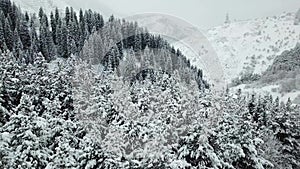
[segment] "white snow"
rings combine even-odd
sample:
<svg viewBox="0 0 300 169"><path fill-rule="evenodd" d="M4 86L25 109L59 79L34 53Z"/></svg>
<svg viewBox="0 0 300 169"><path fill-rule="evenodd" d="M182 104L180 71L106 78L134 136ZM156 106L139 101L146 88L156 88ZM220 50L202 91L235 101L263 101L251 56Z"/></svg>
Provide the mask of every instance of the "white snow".
<svg viewBox="0 0 300 169"><path fill-rule="evenodd" d="M243 89L241 90L245 93L243 94L252 94L254 93L262 95L262 96L267 94L273 96L273 98L279 97L280 100L286 103L289 98L293 101L294 100L300 95L300 91L294 91L286 93L280 93L279 91L280 85L274 84L261 86L259 85L256 86L243 84L238 86L232 88L231 91L231 92L235 92L239 89Z"/></svg>
<svg viewBox="0 0 300 169"><path fill-rule="evenodd" d="M118 16L118 12L113 11L108 7L100 2L96 0L87 0L83 1L73 0L11 0L14 2L19 6L21 7L23 11L27 11L30 13L38 13L40 7L42 7L44 11L48 14L50 14L50 12L55 10L55 8L58 8L60 12L65 13L63 12L67 6L69 7L73 7L74 11L75 11L79 12L80 8L85 10L90 9L91 9L100 13L105 17L107 17L113 14Z"/></svg>
<svg viewBox="0 0 300 169"><path fill-rule="evenodd" d="M229 82L236 77L242 72L250 72L259 74L266 70L268 66L272 63L275 57L285 51L294 48L299 41L300 33L300 25L294 25L294 21L295 13L283 13L282 15L278 16L257 19L237 22L216 27L208 30L207 37L216 51L223 66L227 82Z"/></svg>

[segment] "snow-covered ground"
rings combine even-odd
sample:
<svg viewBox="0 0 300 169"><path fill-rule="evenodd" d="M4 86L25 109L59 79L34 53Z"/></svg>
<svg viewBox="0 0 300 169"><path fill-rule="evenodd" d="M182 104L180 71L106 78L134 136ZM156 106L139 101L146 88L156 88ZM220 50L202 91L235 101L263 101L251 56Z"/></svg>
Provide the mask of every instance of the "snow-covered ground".
<svg viewBox="0 0 300 169"><path fill-rule="evenodd" d="M272 95L275 99L275 97L279 97L280 100L284 102L286 102L289 98L293 101L294 100L298 97L300 96L300 91L294 91L286 93L280 93L279 91L280 85L274 84L266 85L260 86L262 85L249 85L244 84L231 88L231 92L237 92L238 89L242 89L243 93L247 95L248 94L252 94L254 93L262 95L262 96L267 95Z"/></svg>
<svg viewBox="0 0 300 169"><path fill-rule="evenodd" d="M300 33L300 25L294 25L295 13L283 13L282 15L245 21L235 22L216 27L209 30L206 35L217 53L221 62L224 67L225 76L228 83L242 72L247 72L260 74L267 69L277 55L279 55L284 51L294 48L299 41Z"/></svg>
<svg viewBox="0 0 300 169"><path fill-rule="evenodd" d="M227 83L230 83L232 79L236 78L242 73L255 73L260 74L266 70L273 62L276 56L280 55L283 51L293 49L300 40L300 25L294 25L295 13L284 13L278 16L257 19L237 22L222 25L211 29L207 31L206 35L214 48L224 68L224 74ZM274 84L257 85L257 84L248 85L243 84L231 89L235 91L240 88L246 93L253 93L253 92L264 95L265 94L270 94L277 98L277 96L283 101L287 101L290 97L292 101L300 95L300 91L294 91L287 93L280 93L279 91L280 85Z"/></svg>

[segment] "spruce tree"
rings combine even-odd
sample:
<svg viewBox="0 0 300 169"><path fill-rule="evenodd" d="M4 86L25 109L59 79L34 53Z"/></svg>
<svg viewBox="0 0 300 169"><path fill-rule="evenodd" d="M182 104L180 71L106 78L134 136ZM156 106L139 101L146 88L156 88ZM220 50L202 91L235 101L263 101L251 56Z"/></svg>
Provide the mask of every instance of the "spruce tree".
<svg viewBox="0 0 300 169"><path fill-rule="evenodd" d="M65 17L66 25L68 26L70 22L71 18L71 15L69 7L66 7L65 12Z"/></svg>
<svg viewBox="0 0 300 169"><path fill-rule="evenodd" d="M4 36L7 47L10 51L12 51L14 46L13 37L13 31L11 29L8 19L5 19L4 30Z"/></svg>
<svg viewBox="0 0 300 169"><path fill-rule="evenodd" d="M2 22L2 18L0 21L0 48L1 50L5 50L5 46L6 46L5 42L4 27L4 23ZM0 17L4 17L3 13L1 11L0 13Z"/></svg>
<svg viewBox="0 0 300 169"><path fill-rule="evenodd" d="M57 29L56 31L57 27L57 24L56 19L53 13L54 12L51 12L50 17L51 31L54 44L57 45L57 37L56 39Z"/></svg>
<svg viewBox="0 0 300 169"><path fill-rule="evenodd" d="M18 31L19 33L20 38L22 42L24 50L26 50L30 48L31 44L31 38L30 36L28 24L26 20L24 19L26 18L21 18L21 19Z"/></svg>

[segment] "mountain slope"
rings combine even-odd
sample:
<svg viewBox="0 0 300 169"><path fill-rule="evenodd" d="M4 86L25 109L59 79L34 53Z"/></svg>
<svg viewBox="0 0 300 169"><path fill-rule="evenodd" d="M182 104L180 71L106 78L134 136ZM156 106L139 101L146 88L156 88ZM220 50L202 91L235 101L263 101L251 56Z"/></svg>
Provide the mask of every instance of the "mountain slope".
<svg viewBox="0 0 300 169"><path fill-rule="evenodd" d="M66 6L70 6L63 0L25 0L27 1L21 0L13 0L17 5L21 7L23 11L27 11L30 13L34 13L39 10L40 6L41 8L42 6L46 13L49 13L55 9L56 7L62 11Z"/></svg>
<svg viewBox="0 0 300 169"><path fill-rule="evenodd" d="M75 11L79 11L80 8L85 9L91 9L96 11L99 12L106 17L107 17L113 14L118 16L118 12L112 11L111 9L100 2L96 0L85 0L84 2L80 3L79 1L73 0L13 0L18 6L22 7L22 11L27 11L31 13L38 11L40 7L44 7L43 8L47 14L48 12L48 14L56 8L57 8L61 11L62 11L66 8L65 7L69 6L73 7Z"/></svg>
<svg viewBox="0 0 300 169"><path fill-rule="evenodd" d="M266 70L273 62L276 56L280 55L283 51L288 50L293 48L299 40L300 34L300 25L294 25L295 13L284 13L278 16L257 19L230 23L210 29L203 34L195 27L190 24L185 22L178 18L175 19L170 16L159 14L145 14L128 18L136 21L141 25L148 28L150 32L153 32L169 36L169 39L173 45L183 51L186 56L191 60L191 63L206 71L213 83L218 83L216 79L225 80L227 84L242 74L260 74Z"/></svg>
<svg viewBox="0 0 300 169"><path fill-rule="evenodd" d="M294 49L287 51L283 52L281 55L277 56L273 63L264 74L266 75L273 74L277 74L282 71L288 72L300 70L300 42Z"/></svg>
<svg viewBox="0 0 300 169"><path fill-rule="evenodd" d="M232 23L210 29L207 33L207 37L216 51L224 68L225 75L228 82L237 77L242 73L255 73L260 74L267 69L270 64L272 64L276 56L281 54L283 51L291 49L299 42L300 30L300 25L294 25L295 14L291 13L284 13L283 15L246 21Z"/></svg>
<svg viewBox="0 0 300 169"><path fill-rule="evenodd" d="M165 37L175 48L180 49L183 53L191 62L191 64L203 70L204 74L208 76L206 77L214 86L214 90L220 90L224 89L224 78L223 69L221 63L219 62L217 54L206 37L204 35L198 28L184 20L170 15L155 13L148 13L144 14L136 15L126 18L127 20L136 21L143 27L145 27L152 33L161 35Z"/></svg>
<svg viewBox="0 0 300 169"><path fill-rule="evenodd" d="M288 51L283 52L283 53L275 58L274 61L262 75L260 79L256 81L251 84L246 85L244 84L234 87L233 88L234 91L240 88L245 92L250 94L254 92L262 94L262 95L267 94L271 94L276 97L279 97L282 101L286 101L290 98L295 104L300 104L300 47L299 43L296 47Z"/></svg>

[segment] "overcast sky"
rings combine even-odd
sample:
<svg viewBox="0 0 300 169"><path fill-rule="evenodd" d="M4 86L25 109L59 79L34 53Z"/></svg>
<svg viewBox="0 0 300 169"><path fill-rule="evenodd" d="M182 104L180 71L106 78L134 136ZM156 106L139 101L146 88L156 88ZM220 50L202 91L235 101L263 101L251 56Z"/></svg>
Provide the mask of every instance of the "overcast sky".
<svg viewBox="0 0 300 169"><path fill-rule="evenodd" d="M296 12L300 7L300 0L87 0L84 2L91 1L97 1L103 4L106 8L110 8L113 13L117 13L117 15L122 17L131 15L136 14L145 13L162 13L176 16L181 18L193 24L201 29L206 29L223 23L225 19L226 13L228 12L231 20L237 19L238 20L242 20L254 18L278 15L285 11L288 12Z"/></svg>

